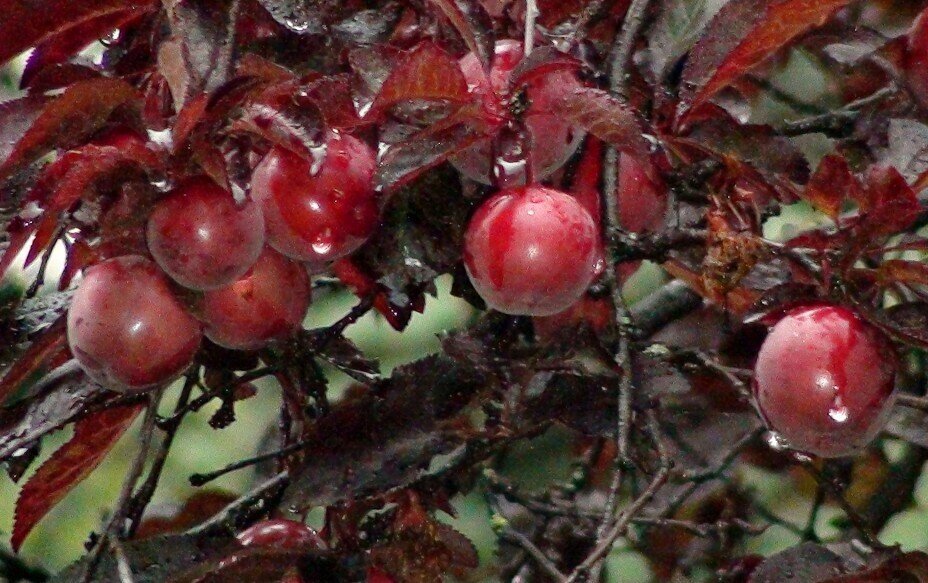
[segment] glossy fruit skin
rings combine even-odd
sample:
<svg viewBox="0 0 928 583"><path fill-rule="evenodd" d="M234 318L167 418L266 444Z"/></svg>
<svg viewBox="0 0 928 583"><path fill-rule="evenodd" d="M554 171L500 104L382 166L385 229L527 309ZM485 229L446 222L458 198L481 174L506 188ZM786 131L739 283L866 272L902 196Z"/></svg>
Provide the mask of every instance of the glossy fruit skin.
<svg viewBox="0 0 928 583"><path fill-rule="evenodd" d="M174 379L190 366L201 342L201 326L185 309L174 296L167 279L153 262L140 256L130 255L106 260L88 269L75 293L67 317L67 336L72 353L89 376L107 388L122 392L141 390L166 383Z"/></svg>
<svg viewBox="0 0 928 583"><path fill-rule="evenodd" d="M373 179L376 163L375 154L366 144L351 136L332 132L327 139L324 153L320 152L317 160L310 161L280 147L273 148L258 165L253 174L251 194L261 205L265 218L268 242L274 248L290 258L321 266L352 253L370 237L380 223L380 200L373 187Z"/></svg>
<svg viewBox="0 0 928 583"><path fill-rule="evenodd" d="M249 199L238 205L232 195L207 178L197 178L182 184L157 203L150 216L147 227L147 240L149 249L156 262L170 277L185 287L196 290L216 289L234 283L255 263L264 246L264 221L259 205Z"/></svg>
<svg viewBox="0 0 928 583"><path fill-rule="evenodd" d="M795 449L824 457L838 457L852 454L867 446L884 426L895 398L895 376L897 361L892 345L882 332L862 320L850 309L832 305L816 305L792 309L771 330L758 353L753 386L758 406L769 427Z"/></svg>
<svg viewBox="0 0 928 583"><path fill-rule="evenodd" d="M928 107L928 10L924 10L917 17L909 31L906 40L906 48L903 59L903 70L907 82L915 97L923 107Z"/></svg>
<svg viewBox="0 0 928 583"><path fill-rule="evenodd" d="M241 279L226 287L205 292L200 303L201 316L205 324L204 334L212 341L222 347L239 350L257 350L274 340L285 338L300 328L310 302L311 292L309 277L303 265L290 260L269 248L265 249L257 262Z"/></svg>
<svg viewBox="0 0 928 583"><path fill-rule="evenodd" d="M302 523L296 521L283 519L268 519L255 524L238 534L236 538L241 545L247 547L272 547L282 549L321 549L327 546L316 531Z"/></svg>
<svg viewBox="0 0 928 583"><path fill-rule="evenodd" d="M535 179L540 180L550 175L561 167L580 146L584 133L578 128L574 128L555 112L555 106L569 88L579 86L576 78L571 72L558 72L531 79L526 85L526 96L530 103L523 116L530 140L532 171ZM470 53L460 60L460 65L467 82L482 103L487 119L496 121L500 127L514 118L509 106L517 87L511 91L509 86L511 74L523 57L522 43L512 40L503 40L496 43L494 62L488 78L476 54ZM495 167L493 138L487 138L476 143L452 158L453 165L468 178L486 184L494 183Z"/></svg>
<svg viewBox="0 0 928 583"><path fill-rule="evenodd" d="M538 316L550 315L566 309L578 300L603 269L603 256L597 225L586 209L570 194L534 185L504 190L486 200L476 211L465 232L464 263L470 279L477 291L490 307L505 313Z"/></svg>

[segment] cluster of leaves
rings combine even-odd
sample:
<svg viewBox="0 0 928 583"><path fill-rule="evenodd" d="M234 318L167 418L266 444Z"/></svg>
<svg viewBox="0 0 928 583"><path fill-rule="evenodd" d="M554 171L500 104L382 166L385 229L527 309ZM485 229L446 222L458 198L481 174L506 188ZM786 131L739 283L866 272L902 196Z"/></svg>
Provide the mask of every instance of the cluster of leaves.
<svg viewBox="0 0 928 583"><path fill-rule="evenodd" d="M119 580L128 569L135 581L273 580L426 582L474 571L478 557L468 539L436 519L458 495L479 489L498 515L501 561L484 569L499 579L581 581L598 576L605 555L620 536L646 555L661 579L708 569L730 581L867 581L928 576L928 556L885 548L873 534L908 503L926 455L924 369L906 371L906 398L887 430L907 443L904 456L890 461L877 446L856 460L816 463L768 448L746 387L766 317L811 298L849 304L915 355L928 346L928 269L918 253L928 250L920 192L928 183L928 114L903 80L902 42L868 27L867 14L915 16L895 3L841 0L615 1L498 0L87 0L83 2L0 0L0 63L32 48L21 79L24 96L0 106L0 277L24 251L26 265L38 262L40 282L52 247L63 244L68 254L57 292L37 297L38 284L0 306L0 459L13 481L24 477L48 434L73 424L74 436L44 462L22 487L12 542L16 549L39 520L100 462L138 416L144 417L138 457L112 516L84 559L60 575L61 580ZM156 415L162 392L117 396L90 382L71 360L63 325L72 280L81 270L109 256L146 251L142 226L157 194L188 175L205 174L240 197L248 192L251 169L272 144L310 158L327 128L351 132L381 146L376 187L390 196L380 231L358 253L331 266L331 274L360 301L341 321L251 355L204 345L170 416ZM581 81L565 89L557 113L588 132L584 154L548 180L564 189L615 187L615 150L645 160L652 179L670 187L674 217L656 233L634 236L622 229L607 191L603 230L615 263L651 258L679 279L627 311L609 276L566 315L533 319L486 313L472 328L444 337L441 353L396 369L388 378L342 332L371 309L402 330L441 274L455 276L455 293L483 307L462 271L460 249L466 219L489 189L461 178L447 162L454 154L501 130L471 95L457 58L471 51L489 68L496 38L522 38L537 6L536 48L513 73L513 88L551 72L575 71ZM184 416L215 400L223 403L210 425L228 427L262 377L275 377L284 390L278 450L230 468L271 460L263 484L223 508L190 502L178 519L152 527L143 517ZM497 469L503 453L554 428L565 429L577 445L577 479L524 493ZM803 467L817 483L810 527L790 524L765 511L731 470L738 463L780 471ZM233 533L271 512L326 508L326 550L242 549ZM837 108L815 111L766 80L792 50L801 50L827 67ZM775 243L763 235L767 219L803 200L825 215L827 225ZM784 526L807 542L774 557L743 556L743 543L771 523ZM797 119L774 126L745 122L747 104L769 93L796 110ZM814 519L823 504L836 504L848 517L835 540L819 541ZM330 403L323 363L350 375L358 384ZM829 153L814 165L793 138L809 133L827 139ZM113 146L106 135L121 127L147 137L149 146ZM96 58L83 49L99 40L104 48ZM199 485L219 474L194 475Z"/></svg>

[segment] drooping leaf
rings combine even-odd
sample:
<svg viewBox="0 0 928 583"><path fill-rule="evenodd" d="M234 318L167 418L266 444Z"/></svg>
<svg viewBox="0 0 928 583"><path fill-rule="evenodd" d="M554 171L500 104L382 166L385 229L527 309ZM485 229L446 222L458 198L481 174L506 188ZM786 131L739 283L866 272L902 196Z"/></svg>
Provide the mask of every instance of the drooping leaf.
<svg viewBox="0 0 928 583"><path fill-rule="evenodd" d="M495 43L493 23L482 2L478 0L428 0L431 4L435 5L450 21L460 34L470 50L476 55L486 71L489 71L493 59Z"/></svg>
<svg viewBox="0 0 928 583"><path fill-rule="evenodd" d="M856 232L861 244L871 243L876 239L897 233L911 226L918 218L922 210L915 193L898 170L892 167L874 166L867 172L864 182L865 190L859 202L862 211L865 215Z"/></svg>
<svg viewBox="0 0 928 583"><path fill-rule="evenodd" d="M38 522L99 465L116 443L128 429L141 410L142 406L128 406L106 410L80 420L75 425L73 437L53 454L37 471L24 486L17 500L11 543L12 548L17 551Z"/></svg>
<svg viewBox="0 0 928 583"><path fill-rule="evenodd" d="M149 10L159 3L154 0L83 0L79 3L66 0L25 1L7 2L3 4L3 17L0 21L0 37L3 41L0 51L0 65L25 50L39 44L43 41L89 20L130 9L137 10Z"/></svg>
<svg viewBox="0 0 928 583"><path fill-rule="evenodd" d="M741 76L760 64L794 39L811 29L825 24L840 9L847 5L851 0L780 0L776 2L765 0L733 0L716 15L691 53L683 74L680 113L693 111Z"/></svg>
<svg viewBox="0 0 928 583"><path fill-rule="evenodd" d="M648 157L651 152L651 143L644 137L646 133L643 124L631 107L619 99L600 89L579 87L573 90L565 89L566 95L557 103L557 112L576 125L585 129L600 139L620 150L639 157Z"/></svg>
<svg viewBox="0 0 928 583"><path fill-rule="evenodd" d="M415 47L397 66L383 84L368 114L374 116L386 111L393 105L401 101L410 100L446 100L454 102L462 102L468 98L468 90L467 83L456 60L430 41L424 41Z"/></svg>
<svg viewBox="0 0 928 583"><path fill-rule="evenodd" d="M132 86L122 80L106 78L78 82L71 86L60 96L48 104L35 121L16 143L9 155L0 162L0 180L18 169L34 161L51 150L57 148L69 148L77 145L103 126L117 108L129 104L137 106L140 96Z"/></svg>

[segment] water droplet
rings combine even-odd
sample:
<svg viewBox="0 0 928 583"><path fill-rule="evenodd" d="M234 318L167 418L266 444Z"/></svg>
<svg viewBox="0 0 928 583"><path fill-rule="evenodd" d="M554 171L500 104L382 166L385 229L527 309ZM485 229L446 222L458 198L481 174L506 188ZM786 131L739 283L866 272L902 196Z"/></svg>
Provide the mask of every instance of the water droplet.
<svg viewBox="0 0 928 583"><path fill-rule="evenodd" d="M309 150L312 157L312 164L310 170L310 175L315 176L319 174L325 161L327 152L327 143L323 143L322 145L310 148Z"/></svg>
<svg viewBox="0 0 928 583"><path fill-rule="evenodd" d="M777 451L783 451L789 449L789 443L778 433L774 431L769 431L766 436L766 441L769 447Z"/></svg>
<svg viewBox="0 0 928 583"><path fill-rule="evenodd" d="M306 21L298 20L291 18L286 18L283 23L288 29L292 31L297 33L304 32L309 29L309 23Z"/></svg>
<svg viewBox="0 0 928 583"><path fill-rule="evenodd" d="M849 409L845 406L840 406L836 405L831 408L828 413L829 417L834 421L838 423L844 423L848 420L849 416Z"/></svg>
<svg viewBox="0 0 928 583"><path fill-rule="evenodd" d="M332 233L331 228L327 228L318 234L312 244L312 248L314 252L320 255L325 255L331 252L333 246Z"/></svg>

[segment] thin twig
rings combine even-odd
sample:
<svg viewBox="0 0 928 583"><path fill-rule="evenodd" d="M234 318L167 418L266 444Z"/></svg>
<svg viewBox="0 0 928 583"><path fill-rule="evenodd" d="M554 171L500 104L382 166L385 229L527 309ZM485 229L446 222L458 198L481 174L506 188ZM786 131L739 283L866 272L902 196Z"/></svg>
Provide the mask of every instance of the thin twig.
<svg viewBox="0 0 928 583"><path fill-rule="evenodd" d="M290 475L285 471L270 478L227 506L209 520L189 531L190 534L201 534L211 532L233 532L252 515L266 513L271 509L268 501L279 496L290 482Z"/></svg>
<svg viewBox="0 0 928 583"><path fill-rule="evenodd" d="M538 9L536 0L525 0L526 9L525 20L524 43L524 56L528 57L533 50L536 20L538 16Z"/></svg>
<svg viewBox="0 0 928 583"><path fill-rule="evenodd" d="M644 19L650 0L632 0L626 14L622 28L610 54L610 72L611 90L626 98L629 78L628 70L637 37Z"/></svg>
<svg viewBox="0 0 928 583"><path fill-rule="evenodd" d="M167 427L161 427L165 433L151 468L144 483L138 490L130 503L127 515L128 525L127 529L129 537L133 536L141 523L141 519L156 490L175 437L185 415L178 413L185 408L189 400L193 387L197 381L197 376L195 372L190 372L187 377L179 395L172 421Z"/></svg>
<svg viewBox="0 0 928 583"><path fill-rule="evenodd" d="M199 487L224 475L268 460L275 459L288 455L297 451L307 446L309 442L305 441L301 441L275 451L259 455L236 462L218 470L203 474L198 473L190 476L189 481L194 487Z"/></svg>
<svg viewBox="0 0 928 583"><path fill-rule="evenodd" d="M802 461L802 466L807 470L820 485L824 486L841 507L847 517L863 538L863 542L874 549L882 549L886 547L878 540L864 520L845 498L840 485L834 481L833 477L818 469L811 461Z"/></svg>
<svg viewBox="0 0 928 583"><path fill-rule="evenodd" d="M103 553L113 538L122 538L126 532L126 526L125 522L131 498L136 485L143 472L148 456L156 425L157 409L164 392L163 388L159 389L148 395L149 400L139 438L139 447L129 472L124 480L113 514L97 543L88 558L87 567L82 580L86 583L92 579Z"/></svg>
<svg viewBox="0 0 928 583"><path fill-rule="evenodd" d="M524 535L516 530L511 528L505 528L499 536L505 541L518 546L530 556L547 575L556 581L561 582L566 581L566 577L534 543Z"/></svg>

